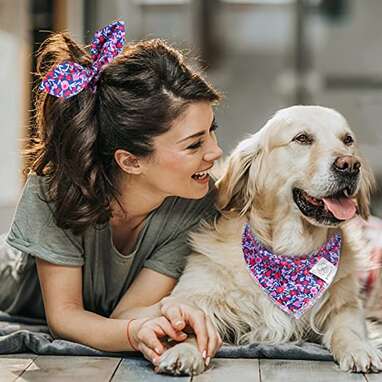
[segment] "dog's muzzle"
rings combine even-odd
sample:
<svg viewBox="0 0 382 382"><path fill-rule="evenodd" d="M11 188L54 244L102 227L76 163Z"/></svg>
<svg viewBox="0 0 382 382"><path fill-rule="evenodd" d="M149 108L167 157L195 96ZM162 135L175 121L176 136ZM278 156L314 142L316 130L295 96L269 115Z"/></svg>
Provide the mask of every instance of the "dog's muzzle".
<svg viewBox="0 0 382 382"><path fill-rule="evenodd" d="M347 184L343 184L343 182L336 182L331 189L335 190L322 197L315 197L309 194L305 191L299 188L294 188L292 191L294 201L302 214L321 225L335 226L344 221L351 219L357 213L357 205L354 199L354 195L357 188L358 182L351 181Z"/></svg>

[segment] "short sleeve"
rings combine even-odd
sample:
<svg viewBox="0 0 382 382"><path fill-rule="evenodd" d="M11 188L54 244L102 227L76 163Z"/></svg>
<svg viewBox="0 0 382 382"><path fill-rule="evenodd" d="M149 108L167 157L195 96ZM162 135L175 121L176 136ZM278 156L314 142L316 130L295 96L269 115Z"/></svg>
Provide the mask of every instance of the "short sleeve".
<svg viewBox="0 0 382 382"><path fill-rule="evenodd" d="M82 266L84 262L83 250L81 244L81 237L76 236L69 230L63 230L56 225L52 210L52 205L46 201L44 182L43 178L33 175L28 178L17 206L15 214L9 231L6 238L6 242L12 247L30 255L37 257L54 264L72 266Z"/></svg>
<svg viewBox="0 0 382 382"><path fill-rule="evenodd" d="M186 264L187 257L191 252L191 248L189 242L189 235L192 231L196 230L201 221L209 221L215 218L218 213L215 204L216 190L212 183L211 190L204 198L197 200L175 198L168 200L156 218L156 221L152 223L162 227L158 244L152 254L144 263L144 267L151 269L171 277L178 279L182 273Z"/></svg>
<svg viewBox="0 0 382 382"><path fill-rule="evenodd" d="M144 263L144 267L151 269L155 271L173 278L178 279L182 273L186 264L187 257L191 251L187 241L188 236L186 232L185 231L161 247Z"/></svg>

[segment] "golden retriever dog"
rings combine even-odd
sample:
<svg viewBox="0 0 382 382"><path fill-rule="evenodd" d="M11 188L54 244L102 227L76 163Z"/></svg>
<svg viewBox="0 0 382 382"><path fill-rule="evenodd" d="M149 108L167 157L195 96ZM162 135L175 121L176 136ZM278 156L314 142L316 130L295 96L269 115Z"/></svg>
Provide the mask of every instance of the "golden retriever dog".
<svg viewBox="0 0 382 382"><path fill-rule="evenodd" d="M373 177L358 150L354 135L344 117L334 110L318 106L294 106L278 111L262 129L240 143L229 157L222 175L218 181L218 204L221 214L214 224L206 225L191 235L193 249L184 272L166 303L173 299L191 303L200 308L211 318L225 342L238 345L253 343L281 344L290 341L314 340L321 342L330 352L343 371L376 372L382 369L382 353L369 341L359 291L357 272L365 265L360 262L360 240L353 219L357 214L367 219L369 212L368 206ZM205 371L205 363L196 345L195 337L169 348L161 357L157 371L172 374L197 374ZM306 286L294 284L302 275L292 276L290 290L282 290L289 285L280 280L290 260L298 268L305 261L301 281L306 278L315 283L310 291L315 298L302 294L303 310L293 306L293 312L274 300L290 303ZM274 272L275 261L280 269L269 279L255 278L261 273L266 278ZM338 257L333 260L324 257L330 252ZM254 263L258 273L250 273ZM272 258L271 267L264 259ZM266 290L264 283L271 286Z"/></svg>

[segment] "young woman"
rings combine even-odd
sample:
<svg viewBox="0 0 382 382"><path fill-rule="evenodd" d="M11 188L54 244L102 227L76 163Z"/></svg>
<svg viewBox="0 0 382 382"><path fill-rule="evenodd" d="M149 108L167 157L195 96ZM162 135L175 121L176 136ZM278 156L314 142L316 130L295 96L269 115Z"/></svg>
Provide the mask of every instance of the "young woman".
<svg viewBox="0 0 382 382"><path fill-rule="evenodd" d="M38 70L42 78L36 111L37 133L32 142L27 169L29 174L10 229L0 248L0 309L13 314L46 318L53 335L107 351L139 350L155 364L165 348L164 336L180 342L188 336L183 329L192 329L196 334L199 347L207 363L221 345L220 337L208 317L185 302L173 302L160 306L160 300L171 292L184 267L185 259L190 250L187 244L188 232L196 227L200 220L212 218L215 214L213 188L207 173L222 153L216 141L213 108L220 96L205 80L186 65L180 53L158 39L130 45L124 48L124 23L116 22L98 31L94 37L90 56L65 34L58 34L47 40L40 52Z"/></svg>

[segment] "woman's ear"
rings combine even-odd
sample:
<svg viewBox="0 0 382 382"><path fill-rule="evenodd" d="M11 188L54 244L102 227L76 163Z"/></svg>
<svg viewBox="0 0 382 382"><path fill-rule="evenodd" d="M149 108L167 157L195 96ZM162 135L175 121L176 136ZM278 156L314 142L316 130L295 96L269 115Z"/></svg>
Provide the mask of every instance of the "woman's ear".
<svg viewBox="0 0 382 382"><path fill-rule="evenodd" d="M121 170L128 174L133 175L140 175L142 172L142 166L138 157L132 154L125 150L119 149L117 150L116 150L114 154L114 158Z"/></svg>
<svg viewBox="0 0 382 382"><path fill-rule="evenodd" d="M366 220L368 219L369 215L370 194L374 190L376 185L374 176L366 160L362 159L361 164L361 182L360 189L356 197L358 207L358 211L361 217Z"/></svg>

